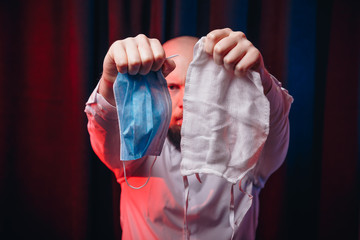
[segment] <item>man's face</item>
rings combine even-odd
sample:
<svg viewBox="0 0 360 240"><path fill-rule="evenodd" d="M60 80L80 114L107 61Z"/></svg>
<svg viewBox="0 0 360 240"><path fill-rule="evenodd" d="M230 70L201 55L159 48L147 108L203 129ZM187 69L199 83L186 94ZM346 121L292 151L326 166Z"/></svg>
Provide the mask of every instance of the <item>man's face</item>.
<svg viewBox="0 0 360 240"><path fill-rule="evenodd" d="M177 54L180 55L172 59L176 62L176 67L166 78L168 87L172 102L172 115L171 117L168 135L169 139L179 151L180 149L180 143L181 137L180 132L183 120L183 100L185 88L185 81L188 68L193 56L193 49L195 42L196 44L197 39L193 38L183 38L181 39L173 40L165 44L164 47L167 56Z"/></svg>
<svg viewBox="0 0 360 240"><path fill-rule="evenodd" d="M166 79L167 81L168 88L172 102L172 114L170 123L170 127L173 126L179 126L181 127L183 119L183 100L185 88L185 79L188 65L187 67L185 64L180 63L181 59L180 58L180 62L179 59L176 61L176 68L173 72L168 75Z"/></svg>
<svg viewBox="0 0 360 240"><path fill-rule="evenodd" d="M181 59L176 59L178 60L174 60L177 66L175 70L166 77L168 88L172 102L172 114L170 122L168 135L170 140L179 151L180 147L181 133L180 135L183 118L183 100L185 88L185 79L188 65L184 64L185 63ZM180 56L176 57L180 58Z"/></svg>

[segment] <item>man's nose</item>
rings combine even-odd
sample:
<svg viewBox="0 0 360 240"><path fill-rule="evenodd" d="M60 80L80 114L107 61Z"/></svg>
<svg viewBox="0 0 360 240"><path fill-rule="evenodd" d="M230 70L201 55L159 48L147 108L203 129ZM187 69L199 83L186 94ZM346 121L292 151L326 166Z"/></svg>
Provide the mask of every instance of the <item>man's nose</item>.
<svg viewBox="0 0 360 240"><path fill-rule="evenodd" d="M183 102L184 92L184 88L182 88L179 93L178 107L182 109L183 109Z"/></svg>

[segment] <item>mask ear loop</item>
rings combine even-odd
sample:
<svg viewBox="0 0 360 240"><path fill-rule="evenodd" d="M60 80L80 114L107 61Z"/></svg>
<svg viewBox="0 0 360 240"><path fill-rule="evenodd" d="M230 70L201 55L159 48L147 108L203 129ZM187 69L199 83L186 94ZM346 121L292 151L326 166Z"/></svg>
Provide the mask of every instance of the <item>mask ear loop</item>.
<svg viewBox="0 0 360 240"><path fill-rule="evenodd" d="M231 193L230 204L230 208L229 221L233 231L232 232L231 240L233 240L235 235L236 227L237 227L235 222L235 218L234 201L234 184L232 184L231 187Z"/></svg>
<svg viewBox="0 0 360 240"><path fill-rule="evenodd" d="M147 184L149 180L151 175L151 171L153 167L153 165L154 165L157 158L157 157L156 155L151 166L149 170L149 174L147 179L145 183L141 186L137 187L135 187L129 184L128 180L127 179L125 166L125 162L123 161L122 160L123 165L124 177L127 184L130 188L137 190L142 188Z"/></svg>
<svg viewBox="0 0 360 240"><path fill-rule="evenodd" d="M189 194L189 184L187 176L183 176L183 180L185 193L184 210L184 220L183 235L184 233L183 239L189 240L190 239L189 228L188 230L187 212L188 208Z"/></svg>

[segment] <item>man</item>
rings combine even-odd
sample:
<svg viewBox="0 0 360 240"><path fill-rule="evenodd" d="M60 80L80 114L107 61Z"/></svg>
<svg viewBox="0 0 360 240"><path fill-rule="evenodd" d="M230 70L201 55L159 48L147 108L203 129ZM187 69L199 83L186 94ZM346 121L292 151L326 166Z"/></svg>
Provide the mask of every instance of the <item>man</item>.
<svg viewBox="0 0 360 240"><path fill-rule="evenodd" d="M232 184L219 176L202 174L200 183L193 175L188 177L190 188L189 199L185 200L183 179L180 173L181 154L180 149L180 134L183 112L183 100L187 70L193 57L193 47L198 39L191 37L182 37L167 41L163 47L157 39L150 39L143 35L115 42L110 48L104 60L102 76L98 86L87 102L86 111L89 120L88 127L93 148L102 161L114 172L122 190L120 208L123 239L179 239L183 238L200 239L255 239L259 204L258 196L267 179L282 163L287 152L289 132L288 115L292 98L266 70L260 52L248 41L243 33L226 28L210 32L205 38L204 51L212 57L215 62L241 78L249 69L260 73L264 94L270 102L270 128L268 137L256 165L242 180L247 191L241 191L237 188L230 194ZM152 169L150 181L142 189L136 190L129 187L124 180L124 173L120 156L120 140L114 96L112 87L118 73L143 74L161 69L166 78L172 102L172 113L168 137L161 153ZM131 186L139 186L146 182L154 158L145 157L138 160L125 162L127 178ZM174 54L180 55L171 59L165 58ZM230 210L230 202L233 202L234 209ZM187 209L184 213L184 204Z"/></svg>

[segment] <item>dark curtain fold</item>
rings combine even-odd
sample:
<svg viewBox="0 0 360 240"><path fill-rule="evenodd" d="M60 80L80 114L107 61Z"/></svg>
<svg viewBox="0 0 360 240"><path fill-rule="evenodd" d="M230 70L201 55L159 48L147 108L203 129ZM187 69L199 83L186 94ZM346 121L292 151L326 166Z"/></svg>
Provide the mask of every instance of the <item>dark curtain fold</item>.
<svg viewBox="0 0 360 240"><path fill-rule="evenodd" d="M77 11L72 1L39 1L35 3L28 1L2 1L0 5L1 25L1 101L3 105L1 113L1 138L3 142L1 146L2 157L1 162L1 233L10 239L21 239L31 236L38 238L66 239L70 236L76 239L85 239L88 219L88 190L89 192L86 134L84 126L85 119L81 111L83 107L85 76L82 70L84 50L82 46L81 27L77 18Z"/></svg>
<svg viewBox="0 0 360 240"><path fill-rule="evenodd" d="M226 27L245 32L250 41L262 52L266 66L273 75L277 77L295 98L290 115L291 134L289 152L285 163L268 181L260 196L261 200L257 239L359 239L360 103L360 30L359 1L343 0L221 0L137 0L133 1L117 0L93 0L35 1L5 0L0 2L0 116L0 239L120 239L119 198L121 191L112 174L97 158L91 149L86 128L86 117L83 111L86 100L97 83L101 74L103 59L110 44L117 40L142 33L158 39L162 42L180 35L204 36L213 29Z"/></svg>

